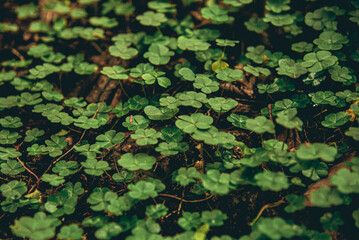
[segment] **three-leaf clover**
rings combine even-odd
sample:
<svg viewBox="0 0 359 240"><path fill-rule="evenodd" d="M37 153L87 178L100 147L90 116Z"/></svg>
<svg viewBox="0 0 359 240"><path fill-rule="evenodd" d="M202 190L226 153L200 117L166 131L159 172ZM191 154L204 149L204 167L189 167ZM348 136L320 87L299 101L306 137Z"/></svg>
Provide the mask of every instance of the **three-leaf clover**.
<svg viewBox="0 0 359 240"><path fill-rule="evenodd" d="M155 26L157 27L161 25L161 23L163 23L167 21L167 19L164 13L157 13L153 11L147 11L140 15L136 17L137 21L138 19L142 25L147 26Z"/></svg>
<svg viewBox="0 0 359 240"><path fill-rule="evenodd" d="M319 51L315 53L309 53L304 56L303 61L301 64L303 67L307 68L308 71L313 73L322 71L323 70L329 67L334 65L337 61L338 59L337 57L332 55L331 52L327 51Z"/></svg>
<svg viewBox="0 0 359 240"><path fill-rule="evenodd" d="M148 58L151 63L155 65L161 65L166 64L170 61L170 57L173 56L174 56L174 52L169 50L169 48L163 45L159 44L153 44L149 47L148 52L144 53L144 58Z"/></svg>
<svg viewBox="0 0 359 240"><path fill-rule="evenodd" d="M200 113L195 113L190 116L185 115L181 115L177 118L180 118L175 123L177 127L181 129L185 132L188 133L192 133L196 131L198 129L204 130L209 129L211 125L213 122L213 118L209 116L205 116L204 114Z"/></svg>
<svg viewBox="0 0 359 240"><path fill-rule="evenodd" d="M252 119L247 119L246 122L246 128L259 134L264 134L262 133L268 132L274 134L275 132L275 127L274 123L265 117L263 116L257 116L256 118Z"/></svg>
<svg viewBox="0 0 359 240"><path fill-rule="evenodd" d="M156 162L156 158L152 156L150 156L144 153L138 153L134 155L130 153L125 153L127 154L122 155L118 162L119 165L131 171L136 171L140 169L146 170L150 170Z"/></svg>

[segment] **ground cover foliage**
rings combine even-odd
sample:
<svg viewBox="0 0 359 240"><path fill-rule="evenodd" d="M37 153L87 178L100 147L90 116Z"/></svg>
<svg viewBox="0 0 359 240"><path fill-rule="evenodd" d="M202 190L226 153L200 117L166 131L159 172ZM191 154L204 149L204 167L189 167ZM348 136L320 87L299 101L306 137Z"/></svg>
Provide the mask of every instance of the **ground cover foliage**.
<svg viewBox="0 0 359 240"><path fill-rule="evenodd" d="M281 239L355 239L359 226L359 159L356 152L359 139L359 88L356 77L359 59L359 1L285 0L184 0L180 1L70 0L50 0L28 1L2 1L0 11L0 149L1 239L116 239L139 240L147 239L244 240Z"/></svg>

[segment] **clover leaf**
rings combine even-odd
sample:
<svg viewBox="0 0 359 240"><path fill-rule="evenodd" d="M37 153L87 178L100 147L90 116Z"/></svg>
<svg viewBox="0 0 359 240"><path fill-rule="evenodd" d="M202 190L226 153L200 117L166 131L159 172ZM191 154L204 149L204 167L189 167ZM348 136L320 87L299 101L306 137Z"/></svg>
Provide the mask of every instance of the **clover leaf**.
<svg viewBox="0 0 359 240"><path fill-rule="evenodd" d="M19 138L21 138L21 136L16 132L10 132L9 130L5 129L4 129L0 131L0 144L12 144L16 143Z"/></svg>
<svg viewBox="0 0 359 240"><path fill-rule="evenodd" d="M305 208L305 205L303 204L305 200L305 197L303 196L299 196L295 194L288 194L286 197L286 199L289 203L290 204L283 209L288 213L292 213Z"/></svg>
<svg viewBox="0 0 359 240"><path fill-rule="evenodd" d="M353 71L354 72L351 68L344 67L338 66L340 65L335 65L328 70L331 75L331 77L334 81L341 82L345 85L349 85L356 82L357 79L355 75L353 75Z"/></svg>
<svg viewBox="0 0 359 240"><path fill-rule="evenodd" d="M84 230L79 227L78 225L74 224L69 224L71 225L63 226L61 227L60 231L57 235L58 238L61 239L70 239L79 240L81 239L83 234L84 234Z"/></svg>
<svg viewBox="0 0 359 240"><path fill-rule="evenodd" d="M248 21L244 22L244 24L249 31L252 31L257 33L261 33L269 27L269 24L263 21L263 19L259 18L257 18L251 17Z"/></svg>
<svg viewBox="0 0 359 240"><path fill-rule="evenodd" d="M158 194L156 190L155 191L155 186L153 183L144 181L140 181L135 184L132 184L128 185L129 192L129 196L134 199L145 200L151 197L156 197Z"/></svg>
<svg viewBox="0 0 359 240"><path fill-rule="evenodd" d="M145 214L150 217L154 219L157 219L166 215L167 215L168 209L165 205L161 204L158 204L154 205L148 205L146 208Z"/></svg>
<svg viewBox="0 0 359 240"><path fill-rule="evenodd" d="M290 185L287 176L282 172L278 172L264 171L264 172L256 174L254 177L255 181L256 179L256 184L263 190L280 191L284 189L288 189Z"/></svg>
<svg viewBox="0 0 359 240"><path fill-rule="evenodd" d="M2 194L5 198L12 199L17 199L21 197L27 190L26 184L25 182L21 182L16 180L13 180L9 182L0 186L0 190Z"/></svg>
<svg viewBox="0 0 359 240"><path fill-rule="evenodd" d="M62 160L58 162L57 162L53 168L52 169L53 172L58 174L58 175L63 177L66 176L74 174L78 169L79 165L76 161L68 161Z"/></svg>
<svg viewBox="0 0 359 240"><path fill-rule="evenodd" d="M313 44L311 43L306 42L302 41L302 42L293 43L291 46L291 48L292 50L300 53L305 52L311 52L313 49Z"/></svg>
<svg viewBox="0 0 359 240"><path fill-rule="evenodd" d="M321 143L308 143L307 145L305 144L300 145L299 149L296 152L296 156L300 159L304 161L308 161L313 160L320 159L327 162L333 162L335 159L337 153L337 149L334 147L328 146L327 144Z"/></svg>
<svg viewBox="0 0 359 240"><path fill-rule="evenodd" d="M91 209L95 211L102 211L107 209L110 204L112 200L116 200L118 196L117 195L116 193L111 191L107 188L102 188L96 187L87 199L87 201L90 205L91 203Z"/></svg>
<svg viewBox="0 0 359 240"><path fill-rule="evenodd" d="M265 6L266 10L276 12L274 13L279 13L283 11L286 11L290 9L290 6L287 5L290 3L290 0L269 0L267 1Z"/></svg>
<svg viewBox="0 0 359 240"><path fill-rule="evenodd" d="M155 65L161 65L166 64L170 61L170 57L173 56L174 56L174 52L169 50L169 48L163 45L157 44L151 44L151 45L148 50L149 51L143 54L144 58L148 58L150 62L151 63Z"/></svg>
<svg viewBox="0 0 359 240"><path fill-rule="evenodd" d="M135 18L143 25L146 26L155 26L157 27L161 25L161 23L163 23L167 21L165 14L161 13L162 12L157 13L153 11L147 11L140 15Z"/></svg>
<svg viewBox="0 0 359 240"><path fill-rule="evenodd" d="M131 171L136 171L140 169L146 170L150 170L156 162L156 158L152 156L150 156L144 153L139 153L134 155L130 153L125 153L127 154L122 155L120 159L118 160L118 164L127 169Z"/></svg>
<svg viewBox="0 0 359 240"><path fill-rule="evenodd" d="M246 122L248 118L248 117L244 115L239 115L234 113L232 114L231 115L227 117L227 120L233 124L234 126L245 129L246 127Z"/></svg>
<svg viewBox="0 0 359 240"><path fill-rule="evenodd" d="M202 40L194 38L188 38L184 36L180 36L179 38L178 36L178 47L183 50L196 51L203 51L207 50L210 46L210 44Z"/></svg>
<svg viewBox="0 0 359 240"><path fill-rule="evenodd" d="M292 78L296 78L299 77L304 74L308 72L307 71L301 64L302 63L296 63L294 60L290 59L280 59L278 63L279 67L277 68L276 69L279 75L284 75L288 76Z"/></svg>
<svg viewBox="0 0 359 240"><path fill-rule="evenodd" d="M230 190L232 187L230 184L230 175L227 173L223 173L221 174L218 170L214 169L210 169L212 170L208 170L206 174L205 174L200 177L202 181L204 188L209 189L212 194L216 194L223 195L228 194Z"/></svg>
<svg viewBox="0 0 359 240"><path fill-rule="evenodd" d="M217 97L213 98L210 98L208 102L211 108L217 112L227 112L237 106L238 102L233 99L229 98L227 99L223 97Z"/></svg>
<svg viewBox="0 0 359 240"><path fill-rule="evenodd" d="M16 236L24 238L26 237L32 240L43 240L53 238L55 235L55 230L57 226L61 225L61 221L51 215L47 216L44 212L38 212L32 217L26 216L22 216L19 220L15 220L15 224L10 226L12 231Z"/></svg>
<svg viewBox="0 0 359 240"><path fill-rule="evenodd" d="M321 9L317 9L313 12L310 12L306 13L305 18L305 23L309 26L316 30L322 30L325 28L336 30L337 26L337 22L333 20L337 19L336 18L336 14L334 12L325 10L324 8L319 8Z"/></svg>
<svg viewBox="0 0 359 240"><path fill-rule="evenodd" d="M297 233L299 231L300 233L300 230L298 230L298 226L289 224L285 220L280 217L275 217L273 218L262 218L256 223L256 227L260 233L264 234L266 236L265 237L277 240L282 239L290 239L294 237Z"/></svg>
<svg viewBox="0 0 359 240"><path fill-rule="evenodd" d="M207 94L218 91L219 89L219 84L217 81L213 80L206 76L202 75L195 77L195 81L193 84L194 87L198 89L201 89L201 91Z"/></svg>
<svg viewBox="0 0 359 240"><path fill-rule="evenodd" d="M255 47L251 46L247 47L247 52L245 55L246 57L250 59L254 62L258 64L260 64L264 62L265 58L271 52L268 50L266 50L264 45L259 45Z"/></svg>
<svg viewBox="0 0 359 240"><path fill-rule="evenodd" d="M161 130L161 139L162 139L168 142L178 142L182 141L183 137L183 131L175 126L171 126L173 127L163 127Z"/></svg>
<svg viewBox="0 0 359 240"><path fill-rule="evenodd" d="M103 16L99 17L93 17L89 18L89 21L92 25L97 26L101 26L105 28L112 28L118 25L118 21L116 21L116 18L110 18Z"/></svg>
<svg viewBox="0 0 359 240"><path fill-rule="evenodd" d="M293 24L296 17L290 14L280 14L270 13L266 13L264 18L263 19L264 22L270 22L275 26L281 26Z"/></svg>
<svg viewBox="0 0 359 240"><path fill-rule="evenodd" d="M276 120L277 123L289 129L297 128L299 131L303 131L302 130L303 121L300 118L296 116L297 114L297 109L293 108L286 110L279 113L278 112L278 117Z"/></svg>
<svg viewBox="0 0 359 240"><path fill-rule="evenodd" d="M336 128L343 125L349 121L350 117L344 112L339 112L337 113L330 113L330 114L326 116L324 121L322 121L322 125L329 128Z"/></svg>
<svg viewBox="0 0 359 240"><path fill-rule="evenodd" d="M202 16L207 19L211 19L215 25L215 23L221 23L225 22L229 20L229 17L226 9L224 8L222 8L215 4L213 4L208 7L202 8L201 11Z"/></svg>
<svg viewBox="0 0 359 240"><path fill-rule="evenodd" d="M185 212L181 215L183 216L179 218L178 221L179 226L185 230L190 230L199 226L201 222L201 217L200 213L196 212L190 213L192 212Z"/></svg>
<svg viewBox="0 0 359 240"><path fill-rule="evenodd" d="M144 109L145 114L147 115L149 119L154 120L165 120L172 119L179 111L179 109L177 108L169 109L171 108L163 107L157 107L149 105L150 106L146 106Z"/></svg>
<svg viewBox="0 0 359 240"><path fill-rule="evenodd" d="M128 75L125 73L126 71L123 67L119 66L114 66L112 67L104 67L101 73L108 76L109 77L113 79L123 80L128 78Z"/></svg>
<svg viewBox="0 0 359 240"><path fill-rule="evenodd" d="M240 42L236 40L220 39L216 39L216 44L219 46L225 47L230 46L228 47L233 47L236 45L234 44L238 44Z"/></svg>
<svg viewBox="0 0 359 240"><path fill-rule="evenodd" d="M334 189L330 189L329 187L325 186L320 188L318 189L320 190L312 191L310 194L310 202L316 206L318 207L327 208L332 206L336 206L344 204L349 204L350 200L343 198L343 197L338 190Z"/></svg>
<svg viewBox="0 0 359 240"><path fill-rule="evenodd" d="M124 141L125 134L121 132L116 133L116 131L114 130L110 130L106 132L105 133L105 134L98 135L96 138L97 142L95 143L97 144L102 148L110 148L114 146L116 144L118 144Z"/></svg>
<svg viewBox="0 0 359 240"><path fill-rule="evenodd" d="M349 131L345 132L345 135L348 136L353 137L354 140L359 141L359 127L351 127L350 126Z"/></svg>
<svg viewBox="0 0 359 240"><path fill-rule="evenodd" d="M318 45L318 48L322 50L340 50L343 46L343 45L348 43L349 41L349 39L348 39L340 33L339 33L332 31L325 31L320 34L319 38L316 39L312 42L317 45Z"/></svg>
<svg viewBox="0 0 359 240"><path fill-rule="evenodd" d="M25 169L17 160L13 160L9 159L7 161L0 164L0 168L2 173L8 175L16 175L25 171Z"/></svg>
<svg viewBox="0 0 359 240"><path fill-rule="evenodd" d="M358 193L359 192L358 188L359 184L358 178L359 176L358 172L352 172L348 169L340 169L336 174L331 177L330 178L330 182L337 187L340 192L346 194L354 193Z"/></svg>
<svg viewBox="0 0 359 240"><path fill-rule="evenodd" d="M191 168L181 168L176 171L173 175L173 179L178 183L183 186L186 186L191 183L195 183L196 182L195 178L199 178L201 174L193 167L189 167Z"/></svg>
<svg viewBox="0 0 359 240"><path fill-rule="evenodd" d="M204 114L200 113L195 113L190 116L185 115L181 115L177 118L180 118L175 123L177 127L187 133L192 133L196 131L198 129L203 129L201 130L209 129L211 125L213 122L213 118L209 116L205 116Z"/></svg>
<svg viewBox="0 0 359 240"><path fill-rule="evenodd" d="M134 116L130 116L126 118L125 122L122 123L122 125L130 130L134 130L143 129L149 126L150 120L146 119L144 116L140 115L136 115Z"/></svg>
<svg viewBox="0 0 359 240"><path fill-rule="evenodd" d="M84 168L85 173L90 175L99 176L103 174L104 172L104 171L112 169L109 166L108 162L104 161L97 161L96 159L88 158L85 162L81 162L81 164L85 169Z"/></svg>
<svg viewBox="0 0 359 240"><path fill-rule="evenodd" d="M22 120L18 117L7 116L3 118L0 118L0 125L5 128L18 128L22 126L24 124L20 121Z"/></svg>
<svg viewBox="0 0 359 240"><path fill-rule="evenodd" d="M111 55L116 57L120 57L123 59L127 60L132 58L138 54L138 50L135 48L130 47L122 45L115 43L116 44L109 47L109 51Z"/></svg>
<svg viewBox="0 0 359 240"><path fill-rule="evenodd" d="M61 176L54 174L44 174L42 178L42 179L44 182L48 182L50 185L54 186L58 186L63 183L65 182L65 180L63 176Z"/></svg>
<svg viewBox="0 0 359 240"><path fill-rule="evenodd" d="M223 225L225 220L228 218L226 214L222 213L222 211L215 209L216 210L208 211L203 211L201 214L201 222L209 224L211 226L221 226Z"/></svg>
<svg viewBox="0 0 359 240"><path fill-rule="evenodd" d="M216 77L221 80L226 81L232 82L234 81L243 79L243 71L238 69L234 69L236 70L229 68L225 68L227 69L222 69L216 70Z"/></svg>
<svg viewBox="0 0 359 240"><path fill-rule="evenodd" d="M275 127L272 121L263 116L257 116L256 118L252 119L247 119L246 122L246 128L259 134L264 134L262 133L268 132L274 134L275 132Z"/></svg>
<svg viewBox="0 0 359 240"><path fill-rule="evenodd" d="M304 56L303 61L301 64L304 67L310 72L319 72L329 67L334 65L337 61L338 59L337 57L332 55L329 51L319 51L315 53L309 53Z"/></svg>
<svg viewBox="0 0 359 240"><path fill-rule="evenodd" d="M158 138L160 137L160 133L155 130L155 129L150 128L148 129L137 129L135 133L131 135L131 138L136 140L136 142L139 146L152 145L157 144L158 142Z"/></svg>

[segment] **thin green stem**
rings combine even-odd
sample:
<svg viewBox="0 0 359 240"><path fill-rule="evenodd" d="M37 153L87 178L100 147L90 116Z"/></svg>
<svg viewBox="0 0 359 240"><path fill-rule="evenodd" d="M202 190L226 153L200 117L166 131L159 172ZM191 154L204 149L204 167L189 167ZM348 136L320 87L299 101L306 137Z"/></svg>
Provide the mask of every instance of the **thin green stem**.
<svg viewBox="0 0 359 240"><path fill-rule="evenodd" d="M122 81L119 81L119 86L120 84L121 89L126 96L129 97L129 96L125 90L123 86Z"/></svg>
<svg viewBox="0 0 359 240"><path fill-rule="evenodd" d="M144 85L142 85L142 89L145 97L147 98L146 90L145 89Z"/></svg>

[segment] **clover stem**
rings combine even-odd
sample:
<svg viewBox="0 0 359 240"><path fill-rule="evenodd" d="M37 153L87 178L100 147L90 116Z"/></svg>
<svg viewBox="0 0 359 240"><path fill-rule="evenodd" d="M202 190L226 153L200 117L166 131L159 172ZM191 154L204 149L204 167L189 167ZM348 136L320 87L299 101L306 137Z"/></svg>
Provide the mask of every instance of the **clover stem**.
<svg viewBox="0 0 359 240"><path fill-rule="evenodd" d="M260 134L261 138L261 144L264 149L264 143L263 134Z"/></svg>
<svg viewBox="0 0 359 240"><path fill-rule="evenodd" d="M142 85L142 89L145 97L147 98L146 90L145 89L144 85L140 84Z"/></svg>
<svg viewBox="0 0 359 240"><path fill-rule="evenodd" d="M162 35L162 33L159 27L157 25L156 27L158 32Z"/></svg>
<svg viewBox="0 0 359 240"><path fill-rule="evenodd" d="M119 84L121 89L126 96L129 97L129 96L125 90L123 86L122 81L119 81Z"/></svg>
<svg viewBox="0 0 359 240"><path fill-rule="evenodd" d="M217 124L221 115L221 112L218 112L218 114L214 125L218 125Z"/></svg>

